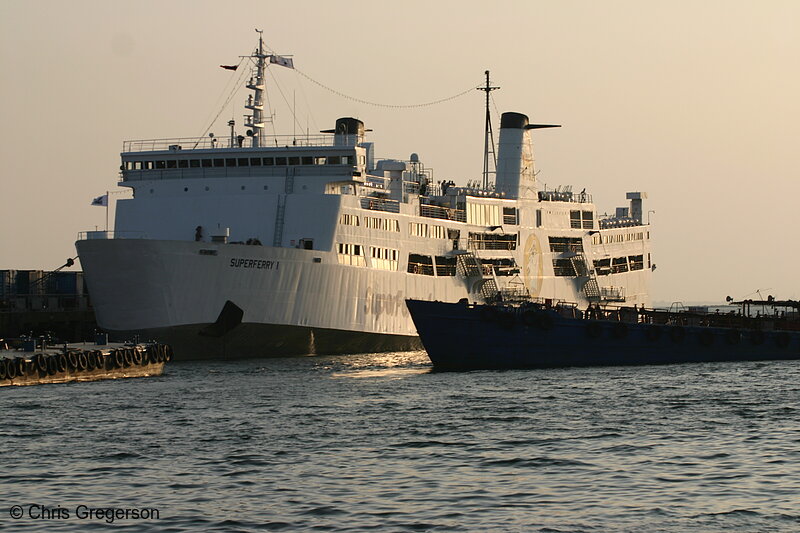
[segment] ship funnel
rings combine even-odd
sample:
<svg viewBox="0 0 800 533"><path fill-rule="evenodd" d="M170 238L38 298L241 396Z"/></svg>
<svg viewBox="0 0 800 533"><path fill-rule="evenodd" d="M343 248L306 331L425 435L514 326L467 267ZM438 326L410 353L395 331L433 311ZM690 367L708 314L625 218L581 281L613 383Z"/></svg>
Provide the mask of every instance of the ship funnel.
<svg viewBox="0 0 800 533"><path fill-rule="evenodd" d="M536 198L537 190L536 184L532 143L529 129L560 127L556 125L529 124L529 118L524 114L512 112L502 113L501 119L497 166L496 191L504 194L508 198Z"/></svg>
<svg viewBox="0 0 800 533"><path fill-rule="evenodd" d="M335 134L334 140L334 144L338 146L356 145L363 142L365 133L364 123L357 119L351 117L337 118L335 128L331 130L322 130L321 133L331 133Z"/></svg>

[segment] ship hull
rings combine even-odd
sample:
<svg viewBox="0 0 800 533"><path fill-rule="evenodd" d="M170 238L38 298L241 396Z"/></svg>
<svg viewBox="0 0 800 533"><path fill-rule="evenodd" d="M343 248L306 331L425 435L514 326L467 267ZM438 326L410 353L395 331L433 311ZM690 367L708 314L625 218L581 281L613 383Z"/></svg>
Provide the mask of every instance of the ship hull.
<svg viewBox="0 0 800 533"><path fill-rule="evenodd" d="M221 336L207 333L216 324L210 323L130 330L108 330L115 337L129 339L136 337L143 339L158 339L174 348L176 360L199 360L203 359L224 360L265 357L277 357L307 355L328 355L422 350L422 344L418 336L391 335L310 327L268 324L243 323Z"/></svg>
<svg viewBox="0 0 800 533"><path fill-rule="evenodd" d="M356 353L419 350L421 345L404 302L405 295L457 299L466 295L466 288L454 279L434 284L420 276L409 276L399 272L381 272L337 264L336 255L320 251L258 246L127 239L82 240L76 243L99 327L120 339L141 338L171 344L177 360L198 359L222 359L290 355Z"/></svg>
<svg viewBox="0 0 800 533"><path fill-rule="evenodd" d="M674 326L594 320L564 317L552 310L532 311L505 311L487 306L408 300L407 304L425 348L435 368L445 370L636 365L724 361L800 359L800 332L747 330L693 326Z"/></svg>

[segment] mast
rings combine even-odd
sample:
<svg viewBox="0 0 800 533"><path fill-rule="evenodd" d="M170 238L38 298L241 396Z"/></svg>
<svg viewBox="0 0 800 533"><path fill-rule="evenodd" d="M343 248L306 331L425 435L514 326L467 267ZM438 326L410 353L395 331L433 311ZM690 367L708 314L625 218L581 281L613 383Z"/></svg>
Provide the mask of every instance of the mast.
<svg viewBox="0 0 800 533"><path fill-rule="evenodd" d="M258 49L249 57L256 58L256 67L246 87L255 93L249 97L245 106L252 111L252 115L245 115L245 126L253 129L247 132L253 139L252 147L258 147L263 145L262 140L264 132L263 103L264 99L265 83L266 59L269 56L264 53L263 36L263 30L255 29L259 34L259 42Z"/></svg>
<svg viewBox="0 0 800 533"><path fill-rule="evenodd" d="M484 155L483 170L483 179L482 186L484 190L487 190L489 185L489 154L491 151L495 172L497 168L497 160L494 143L490 112L490 92L501 88L496 86L490 86L490 71L486 69L485 73L486 79L486 83L485 87L480 87L476 88L486 93L485 131Z"/></svg>

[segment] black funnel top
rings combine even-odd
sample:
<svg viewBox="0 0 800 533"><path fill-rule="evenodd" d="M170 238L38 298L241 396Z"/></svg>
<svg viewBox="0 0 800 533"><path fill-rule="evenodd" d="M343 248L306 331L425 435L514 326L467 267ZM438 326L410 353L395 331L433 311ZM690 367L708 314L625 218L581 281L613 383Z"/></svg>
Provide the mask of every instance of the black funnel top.
<svg viewBox="0 0 800 533"><path fill-rule="evenodd" d="M321 133L332 133L342 135L359 135L363 136L365 132L364 123L356 118L348 117L336 119L336 125L335 129L329 130L322 130Z"/></svg>
<svg viewBox="0 0 800 533"><path fill-rule="evenodd" d="M529 124L529 120L527 116L523 114L514 112L506 112L502 114L500 128L503 129L524 129Z"/></svg>

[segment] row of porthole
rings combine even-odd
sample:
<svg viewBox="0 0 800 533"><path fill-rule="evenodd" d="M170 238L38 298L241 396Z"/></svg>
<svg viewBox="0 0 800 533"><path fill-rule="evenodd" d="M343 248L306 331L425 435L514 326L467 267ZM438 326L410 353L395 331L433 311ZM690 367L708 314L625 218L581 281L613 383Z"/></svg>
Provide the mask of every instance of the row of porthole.
<svg viewBox="0 0 800 533"><path fill-rule="evenodd" d="M267 185L263 185L263 190L268 190L269 187ZM206 191L210 191L210 187L206 186L205 186L204 190ZM246 190L246 186L242 185L240 190ZM184 192L188 192L189 188L188 187L184 187ZM154 193L154 189L152 187L149 191L151 194ZM302 187L304 191L305 190L307 189L307 185L303 185Z"/></svg>

